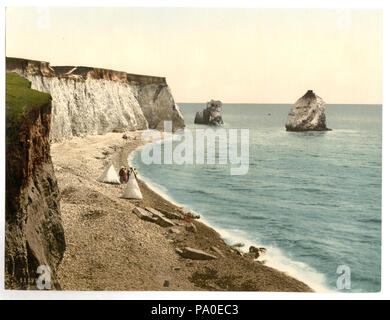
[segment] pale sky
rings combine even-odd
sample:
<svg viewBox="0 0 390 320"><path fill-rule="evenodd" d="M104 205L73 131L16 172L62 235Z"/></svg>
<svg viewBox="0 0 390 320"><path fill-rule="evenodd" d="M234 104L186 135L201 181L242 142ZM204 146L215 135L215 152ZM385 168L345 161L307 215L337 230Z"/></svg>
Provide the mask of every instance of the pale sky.
<svg viewBox="0 0 390 320"><path fill-rule="evenodd" d="M53 65L74 65L106 68L134 73L165 76L177 102L204 102L214 98L226 103L293 103L309 89L313 90L328 103L382 104L382 9L355 9L349 10L327 9L295 9L145 8L44 8L8 7L6 17L6 56L48 61Z"/></svg>

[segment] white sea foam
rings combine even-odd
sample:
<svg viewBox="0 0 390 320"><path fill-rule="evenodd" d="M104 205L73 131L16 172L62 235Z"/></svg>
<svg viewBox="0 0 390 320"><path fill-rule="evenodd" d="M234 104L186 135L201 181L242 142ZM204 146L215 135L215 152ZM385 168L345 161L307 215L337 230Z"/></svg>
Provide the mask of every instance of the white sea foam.
<svg viewBox="0 0 390 320"><path fill-rule="evenodd" d="M216 230L227 243L231 245L238 243L244 244L243 250L247 251L250 246L262 247L266 247L267 251L266 254L262 255L258 260L265 261L265 265L276 269L285 273L294 278L303 282L312 288L315 292L333 292L326 285L325 275L318 272L306 264L301 262L295 261L291 259L279 249L275 247L266 246L260 243L255 243L247 238L247 236L245 232L241 230L229 230L229 231L216 227L201 215L203 222Z"/></svg>

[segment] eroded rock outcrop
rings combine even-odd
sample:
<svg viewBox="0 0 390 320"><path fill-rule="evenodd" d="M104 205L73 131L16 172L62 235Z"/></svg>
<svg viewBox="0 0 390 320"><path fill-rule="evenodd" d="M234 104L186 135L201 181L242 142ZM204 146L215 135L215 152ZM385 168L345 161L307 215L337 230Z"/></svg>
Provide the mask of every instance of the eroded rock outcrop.
<svg viewBox="0 0 390 320"><path fill-rule="evenodd" d="M41 265L49 267L51 271L50 289L59 288L56 277L56 270L63 256L65 249L65 241L59 206L60 200L59 191L50 155L50 149L49 136L51 124L51 112L52 108L50 95L30 89L30 82L14 73L7 74L6 83L6 201L5 228L5 288L10 289L36 289L37 269Z"/></svg>
<svg viewBox="0 0 390 320"><path fill-rule="evenodd" d="M217 125L221 125L223 124L222 115L221 117L222 109L222 102L220 101L216 101L212 100L208 102L205 109L201 111L196 113L195 120L194 122L198 124Z"/></svg>
<svg viewBox="0 0 390 320"><path fill-rule="evenodd" d="M173 98L165 78L131 74L124 72L98 68L66 66L52 66L47 62L13 58L7 58L6 63L7 72L15 72L31 81L31 88L37 90L49 93L53 100L53 115L51 135L51 141L56 142L76 136L83 136L89 134L103 134L109 132L120 132L147 129L163 129L164 120L171 120L174 131L184 127L184 120L180 110Z"/></svg>
<svg viewBox="0 0 390 320"><path fill-rule="evenodd" d="M324 131L329 130L326 125L325 104L321 97L317 96L312 90L308 90L306 94L299 99L292 108L288 116L286 124L286 131Z"/></svg>
<svg viewBox="0 0 390 320"><path fill-rule="evenodd" d="M175 102L170 89L166 84L148 84L139 86L138 93L138 100L142 111L148 123L148 127L151 129L164 130L164 121L172 121L172 130L175 131L184 128L184 119L179 107Z"/></svg>

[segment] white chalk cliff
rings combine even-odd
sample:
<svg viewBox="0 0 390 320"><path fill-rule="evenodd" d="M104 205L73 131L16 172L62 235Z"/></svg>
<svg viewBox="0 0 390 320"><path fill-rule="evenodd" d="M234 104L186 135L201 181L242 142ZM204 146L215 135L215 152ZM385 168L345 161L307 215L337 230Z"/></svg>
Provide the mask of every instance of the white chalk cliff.
<svg viewBox="0 0 390 320"><path fill-rule="evenodd" d="M162 129L164 120L171 120L173 124L173 131L184 127L184 120L179 107L175 103L165 78L130 74L124 72L86 67L52 67L49 63L45 62L12 58L7 58L6 68L8 72L15 72L31 81L31 88L37 90L51 94L53 102L52 125L50 136L52 142L59 141L89 134L103 134L109 132L120 132L144 129Z"/></svg>

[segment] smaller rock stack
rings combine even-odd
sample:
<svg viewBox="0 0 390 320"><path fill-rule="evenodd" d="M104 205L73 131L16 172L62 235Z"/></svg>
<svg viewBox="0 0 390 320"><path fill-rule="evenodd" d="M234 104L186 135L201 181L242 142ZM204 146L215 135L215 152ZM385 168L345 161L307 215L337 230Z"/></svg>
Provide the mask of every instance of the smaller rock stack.
<svg viewBox="0 0 390 320"><path fill-rule="evenodd" d="M222 109L222 102L220 101L216 101L212 100L208 102L207 103L206 108L202 111L196 113L196 115L194 123L200 124L215 125L221 125L223 124L222 115L221 117Z"/></svg>

